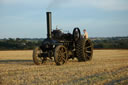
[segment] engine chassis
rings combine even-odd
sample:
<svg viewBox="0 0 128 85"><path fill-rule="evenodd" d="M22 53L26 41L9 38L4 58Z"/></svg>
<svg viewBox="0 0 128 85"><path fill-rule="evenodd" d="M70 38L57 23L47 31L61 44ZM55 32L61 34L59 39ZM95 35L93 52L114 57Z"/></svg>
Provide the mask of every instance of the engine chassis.
<svg viewBox="0 0 128 85"><path fill-rule="evenodd" d="M50 59L54 59L54 60L56 64L57 65L61 65L67 62L69 60L67 59L72 59L77 58L79 62L87 61L92 59L93 53L93 45L90 39L86 39L83 37L82 36L79 28L78 27L73 29L73 33L72 34L70 33L63 33L61 30L57 29L52 31L51 14L51 12L48 12L46 13L47 17L47 38L43 41L41 46L37 47L36 46L34 50L33 51L33 60L36 65L39 65L45 62L48 58Z"/></svg>

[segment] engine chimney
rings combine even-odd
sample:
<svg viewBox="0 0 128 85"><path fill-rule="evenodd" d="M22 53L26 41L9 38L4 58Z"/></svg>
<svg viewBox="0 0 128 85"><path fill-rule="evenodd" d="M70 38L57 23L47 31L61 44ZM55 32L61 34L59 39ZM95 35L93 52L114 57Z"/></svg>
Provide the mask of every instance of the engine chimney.
<svg viewBox="0 0 128 85"><path fill-rule="evenodd" d="M52 13L50 12L46 12L47 20L47 38L51 39L52 37L51 33L52 29Z"/></svg>

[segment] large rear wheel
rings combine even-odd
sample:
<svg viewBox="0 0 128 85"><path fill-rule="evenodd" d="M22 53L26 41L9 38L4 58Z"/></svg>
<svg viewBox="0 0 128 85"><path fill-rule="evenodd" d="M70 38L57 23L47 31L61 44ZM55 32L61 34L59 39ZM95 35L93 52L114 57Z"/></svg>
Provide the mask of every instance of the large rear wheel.
<svg viewBox="0 0 128 85"><path fill-rule="evenodd" d="M82 39L78 40L78 42L76 44L76 54L78 61L81 61L79 62L83 61L87 61L92 59L93 53L93 45L90 39Z"/></svg>
<svg viewBox="0 0 128 85"><path fill-rule="evenodd" d="M61 65L67 62L68 57L67 52L67 51L66 47L62 45L58 45L55 49L54 58L56 65Z"/></svg>

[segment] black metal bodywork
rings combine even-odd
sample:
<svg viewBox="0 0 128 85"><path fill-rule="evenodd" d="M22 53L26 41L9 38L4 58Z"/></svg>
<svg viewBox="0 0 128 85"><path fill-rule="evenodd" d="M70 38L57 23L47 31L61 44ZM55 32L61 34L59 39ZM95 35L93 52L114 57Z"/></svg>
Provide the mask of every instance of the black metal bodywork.
<svg viewBox="0 0 128 85"><path fill-rule="evenodd" d="M71 33L65 33L61 31L61 30L57 28L54 30L52 30L52 16L51 12L46 12L47 19L46 17L47 23L47 38L43 41L41 46L38 48L34 49L33 53L33 57L34 63L38 65L44 62L48 58L52 59L53 56L54 58L54 59L57 65L59 65L64 64L67 60L71 58L74 59L75 56L78 60L79 61L83 61L90 60L92 56L92 46L91 41L84 38L84 40L81 36L80 29L78 28L74 28L72 35Z"/></svg>
<svg viewBox="0 0 128 85"><path fill-rule="evenodd" d="M54 57L54 51L56 47L56 46L61 45L63 45L67 48L68 52L68 56L70 59L73 55L74 57L75 51L75 42L73 38L73 35L70 33L63 33L61 30L57 29L52 31L52 25L51 16L51 12L48 12L46 13L47 17L47 38L43 41L41 46L40 47L42 50L43 51L42 56L45 57Z"/></svg>

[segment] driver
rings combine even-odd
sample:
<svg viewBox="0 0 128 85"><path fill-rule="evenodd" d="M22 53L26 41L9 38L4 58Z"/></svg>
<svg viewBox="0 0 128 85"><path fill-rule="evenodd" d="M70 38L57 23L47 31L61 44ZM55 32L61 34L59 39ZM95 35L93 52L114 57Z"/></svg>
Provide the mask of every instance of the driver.
<svg viewBox="0 0 128 85"><path fill-rule="evenodd" d="M88 39L88 34L86 30L86 29L83 30L84 34L84 38L87 39Z"/></svg>

